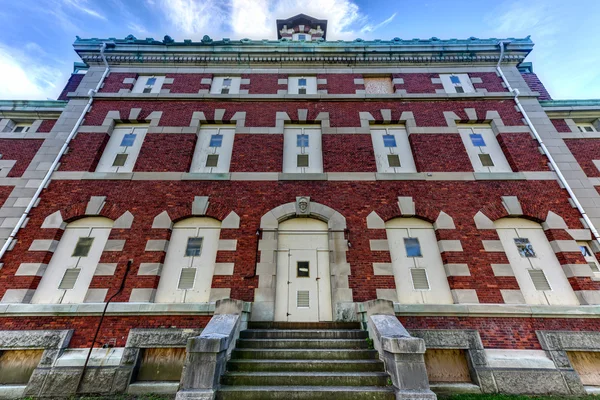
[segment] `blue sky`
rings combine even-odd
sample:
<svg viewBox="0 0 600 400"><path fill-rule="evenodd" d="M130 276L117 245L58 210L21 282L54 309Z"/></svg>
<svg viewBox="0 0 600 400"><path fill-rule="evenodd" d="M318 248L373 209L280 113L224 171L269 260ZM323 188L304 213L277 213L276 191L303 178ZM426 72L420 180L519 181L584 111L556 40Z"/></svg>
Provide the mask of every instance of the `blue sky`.
<svg viewBox="0 0 600 400"><path fill-rule="evenodd" d="M77 58L71 47L75 37L121 38L131 33L139 38L153 37L159 39L168 34L178 41L185 39L200 39L205 33L214 38L253 39L275 38L275 19L289 17L301 12L329 21L328 39L390 39L396 36L405 39L438 37L443 39L476 37L483 38L532 37L536 45L528 59L555 99L600 98L600 60L598 24L600 20L600 0L361 0L0 0L0 99L37 99L56 98L67 79Z"/></svg>

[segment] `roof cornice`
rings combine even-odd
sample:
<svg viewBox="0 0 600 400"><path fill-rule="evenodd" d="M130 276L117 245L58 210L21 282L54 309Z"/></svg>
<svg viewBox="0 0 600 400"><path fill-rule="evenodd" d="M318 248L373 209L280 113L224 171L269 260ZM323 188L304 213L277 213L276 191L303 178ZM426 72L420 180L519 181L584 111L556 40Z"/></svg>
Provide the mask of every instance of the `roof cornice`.
<svg viewBox="0 0 600 400"><path fill-rule="evenodd" d="M353 41L332 41L294 42L282 39L277 41L244 39L237 41L226 39L214 41L207 36L200 42L191 41L175 42L167 35L163 41L151 39L139 40L131 35L124 39L82 39L78 37L74 45L75 50L86 64L101 64L99 49L103 42L114 43L105 53L110 64L190 64L194 65L235 64L297 64L301 63L324 64L371 64L386 65L446 63L495 63L499 57L498 38L485 39L471 38L463 40L452 39L442 40L436 38L404 40L398 38L388 41L379 40L367 41L360 39ZM533 48L533 42L528 37L523 39L506 39L511 42L506 47L504 62L517 64L522 62Z"/></svg>

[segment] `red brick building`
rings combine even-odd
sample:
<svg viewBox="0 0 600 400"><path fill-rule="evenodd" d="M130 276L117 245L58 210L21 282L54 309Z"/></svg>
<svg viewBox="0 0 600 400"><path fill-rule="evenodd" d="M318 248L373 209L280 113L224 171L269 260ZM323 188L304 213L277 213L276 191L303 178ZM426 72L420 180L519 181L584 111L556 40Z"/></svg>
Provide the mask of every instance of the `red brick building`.
<svg viewBox="0 0 600 400"><path fill-rule="evenodd" d="M0 363L0 391L7 396L154 391L177 391L187 339L198 335L214 314L216 300L244 300L244 317L253 322L366 322L366 301L388 304L404 327L426 344L425 361L433 391L459 387L485 392L579 394L600 383L599 331L600 275L596 226L600 225L599 168L600 101L554 102L525 60L534 45L530 39L407 40L335 42L326 41L327 22L302 15L278 22L278 40L263 41L202 38L201 42L127 38L120 40L78 39L73 46L87 67L73 75L58 102L0 102L1 236L6 239L0 272ZM28 359L20 373L10 368L20 359Z"/></svg>

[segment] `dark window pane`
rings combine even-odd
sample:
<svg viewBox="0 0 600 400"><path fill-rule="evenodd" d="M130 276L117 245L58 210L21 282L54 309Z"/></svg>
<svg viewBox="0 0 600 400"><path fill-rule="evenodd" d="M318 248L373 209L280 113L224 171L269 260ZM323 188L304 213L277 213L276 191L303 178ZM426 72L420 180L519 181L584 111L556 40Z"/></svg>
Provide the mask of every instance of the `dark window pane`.
<svg viewBox="0 0 600 400"><path fill-rule="evenodd" d="M72 257L87 257L91 248L94 238L92 237L80 237L77 243L73 252Z"/></svg>
<svg viewBox="0 0 600 400"><path fill-rule="evenodd" d="M127 160L128 156L128 154L117 154L113 162L113 167L120 167L124 166Z"/></svg>
<svg viewBox="0 0 600 400"><path fill-rule="evenodd" d="M208 155L206 165L206 167L217 167L218 165L218 161L219 155L217 154L210 154L212 155Z"/></svg>
<svg viewBox="0 0 600 400"><path fill-rule="evenodd" d="M586 246L580 246L580 248L581 252L584 257L588 257L591 256L591 253L588 247Z"/></svg>
<svg viewBox="0 0 600 400"><path fill-rule="evenodd" d="M399 156L395 154L388 154L387 157L388 159L388 163L390 167L401 167Z"/></svg>
<svg viewBox="0 0 600 400"><path fill-rule="evenodd" d="M455 89L456 93L464 93L464 90L462 86L455 86Z"/></svg>
<svg viewBox="0 0 600 400"><path fill-rule="evenodd" d="M306 88L299 88L298 92L300 93L298 94L307 94L307 92Z"/></svg>
<svg viewBox="0 0 600 400"><path fill-rule="evenodd" d="M487 167L493 167L494 165L490 155L488 154L478 154L482 166Z"/></svg>
<svg viewBox="0 0 600 400"><path fill-rule="evenodd" d="M536 256L535 252L532 245L529 240L530 239L524 238L514 238L514 241L521 256L522 257L531 258L535 258Z"/></svg>
<svg viewBox="0 0 600 400"><path fill-rule="evenodd" d="M202 248L203 241L203 237L189 237L186 249L185 256L187 257L191 257L200 256Z"/></svg>
<svg viewBox="0 0 600 400"><path fill-rule="evenodd" d="M309 155L307 154L300 154L298 155L297 156L297 167L308 167L309 165Z"/></svg>
<svg viewBox="0 0 600 400"><path fill-rule="evenodd" d="M310 277L309 262L307 261L298 261L297 264L297 277L301 278Z"/></svg>
<svg viewBox="0 0 600 400"><path fill-rule="evenodd" d="M223 87L221 90L221 94L229 94L230 90L230 88L228 87Z"/></svg>

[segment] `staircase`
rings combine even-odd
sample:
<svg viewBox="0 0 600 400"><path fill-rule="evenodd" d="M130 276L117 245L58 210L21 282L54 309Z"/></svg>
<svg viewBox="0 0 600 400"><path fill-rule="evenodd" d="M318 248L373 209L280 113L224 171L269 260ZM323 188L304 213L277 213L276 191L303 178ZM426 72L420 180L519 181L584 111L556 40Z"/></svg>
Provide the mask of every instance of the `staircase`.
<svg viewBox="0 0 600 400"><path fill-rule="evenodd" d="M258 400L277 399L294 400L298 399L325 400L343 399L348 400L395 400L393 388L376 351L369 348L367 332L360 330L359 323L287 323L267 322L265 323L249 323L249 329L241 332L237 345L227 366L227 371L221 378L221 386L217 393L216 400Z"/></svg>

